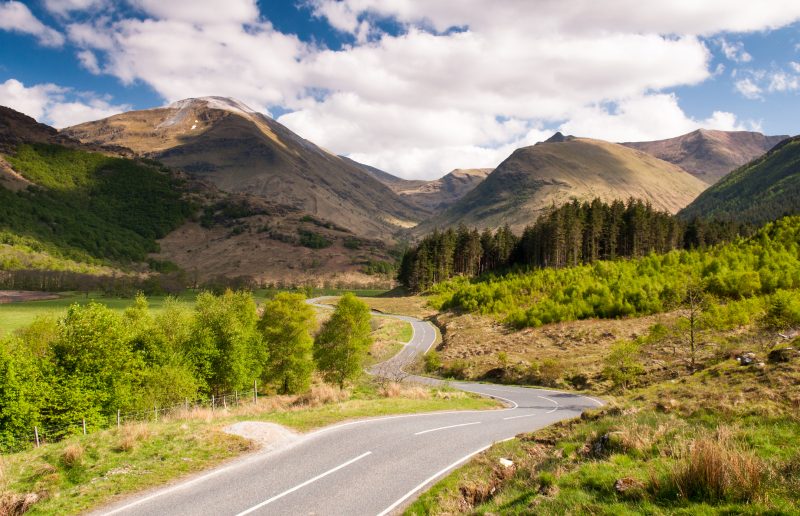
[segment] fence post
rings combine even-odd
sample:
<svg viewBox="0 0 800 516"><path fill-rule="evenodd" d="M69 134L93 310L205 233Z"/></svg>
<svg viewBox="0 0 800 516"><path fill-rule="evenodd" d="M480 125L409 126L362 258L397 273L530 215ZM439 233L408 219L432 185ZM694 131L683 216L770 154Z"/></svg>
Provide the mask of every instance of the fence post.
<svg viewBox="0 0 800 516"><path fill-rule="evenodd" d="M235 401L235 405L238 406L238 391L236 390L234 391Z"/></svg>
<svg viewBox="0 0 800 516"><path fill-rule="evenodd" d="M86 435L87 433L86 426L86 422L84 417L82 420L83 432L83 434Z"/></svg>
<svg viewBox="0 0 800 516"><path fill-rule="evenodd" d="M121 421L120 409L118 409L117 412L117 419L116 417L117 426L119 429Z"/></svg>
<svg viewBox="0 0 800 516"><path fill-rule="evenodd" d="M254 403L258 402L257 401L257 380L254 380L253 399Z"/></svg>
<svg viewBox="0 0 800 516"><path fill-rule="evenodd" d="M188 412L189 405L188 398L185 398L185 400L184 407L186 412Z"/></svg>
<svg viewBox="0 0 800 516"><path fill-rule="evenodd" d="M36 447L39 448L40 446L40 442L39 438L38 427L36 426L34 427L35 433Z"/></svg>
<svg viewBox="0 0 800 516"><path fill-rule="evenodd" d="M223 408L226 409L227 409L227 404L226 399L227 401L227 395L223 395Z"/></svg>
<svg viewBox="0 0 800 516"><path fill-rule="evenodd" d="M159 421L158 420L158 414L157 405L154 404L154 414L155 422Z"/></svg>
<svg viewBox="0 0 800 516"><path fill-rule="evenodd" d="M214 410L215 406L215 397L213 393L211 398L212 404L212 411Z"/></svg>

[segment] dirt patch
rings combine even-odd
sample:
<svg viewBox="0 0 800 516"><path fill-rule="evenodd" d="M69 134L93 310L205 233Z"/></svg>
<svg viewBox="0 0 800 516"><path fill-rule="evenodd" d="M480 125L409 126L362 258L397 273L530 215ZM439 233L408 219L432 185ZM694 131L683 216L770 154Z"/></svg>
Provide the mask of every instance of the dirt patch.
<svg viewBox="0 0 800 516"><path fill-rule="evenodd" d="M18 302L22 302L46 300L58 299L60 296L54 293L31 291L0 290L0 304L5 304Z"/></svg>
<svg viewBox="0 0 800 516"><path fill-rule="evenodd" d="M226 433L239 436L254 442L264 451L270 451L284 447L300 438L298 434L280 425L266 422L242 421L226 427L223 431Z"/></svg>

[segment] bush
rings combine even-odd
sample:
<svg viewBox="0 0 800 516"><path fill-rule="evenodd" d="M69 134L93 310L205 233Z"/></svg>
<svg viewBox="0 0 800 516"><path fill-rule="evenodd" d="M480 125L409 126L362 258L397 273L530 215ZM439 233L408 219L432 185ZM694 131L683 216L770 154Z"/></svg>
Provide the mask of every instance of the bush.
<svg viewBox="0 0 800 516"><path fill-rule="evenodd" d="M638 377L644 373L644 368L638 360L638 356L640 351L640 343L632 341L620 341L612 346L610 354L605 360L605 367L603 370L603 375L610 380L615 388L620 388L625 389L634 385Z"/></svg>
<svg viewBox="0 0 800 516"><path fill-rule="evenodd" d="M424 366L425 372L430 373L434 373L440 370L442 366L441 358L436 350L432 350L427 353L423 356L424 362Z"/></svg>
<svg viewBox="0 0 800 516"><path fill-rule="evenodd" d="M333 243L323 236L308 230L298 229L299 239L300 245L313 249L320 249L330 247Z"/></svg>

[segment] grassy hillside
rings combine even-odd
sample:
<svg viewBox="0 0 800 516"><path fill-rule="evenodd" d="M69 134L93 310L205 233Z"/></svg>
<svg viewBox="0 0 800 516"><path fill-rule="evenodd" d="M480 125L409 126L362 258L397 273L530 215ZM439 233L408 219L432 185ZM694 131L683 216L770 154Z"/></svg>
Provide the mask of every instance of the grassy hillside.
<svg viewBox="0 0 800 516"><path fill-rule="evenodd" d="M675 213L694 199L707 185L674 165L644 153L614 143L582 138L567 138L562 141L550 141L517 150L472 190L443 213L424 222L414 229L415 234L422 235L438 227L456 226L460 223L481 228L495 228L507 224L517 231L536 220L539 215L554 205L559 206L574 199L589 201L597 197L607 202L632 198L648 201L657 209Z"/></svg>
<svg viewBox="0 0 800 516"><path fill-rule="evenodd" d="M0 188L0 231L26 239L54 257L93 263L111 260L120 262L143 261L148 253L159 250L156 241L184 221L191 210L176 188L177 182L166 171L144 163L54 145L36 144L19 146L14 155L7 156L7 160L19 174L39 187L16 191Z"/></svg>
<svg viewBox="0 0 800 516"><path fill-rule="evenodd" d="M800 212L800 136L786 140L761 157L732 172L702 194L693 202L678 214L687 219L697 216L760 223L786 215Z"/></svg>
<svg viewBox="0 0 800 516"><path fill-rule="evenodd" d="M758 132L740 131L726 131L699 129L690 133L669 139L645 142L633 142L621 144L648 153L658 158L675 164L709 184L713 184L733 170L764 154L788 136L766 136Z"/></svg>
<svg viewBox="0 0 800 516"><path fill-rule="evenodd" d="M461 277L439 284L432 289L432 304L438 308L460 310L494 315L517 327L534 327L553 322L593 318L615 318L664 312L682 303L689 289L695 286L714 296L730 299L747 298L780 290L800 288L800 217L788 217L766 226L752 237L705 250L677 251L630 260L600 261L590 265L559 269L541 269L526 273L514 273L503 276L488 276L474 280Z"/></svg>

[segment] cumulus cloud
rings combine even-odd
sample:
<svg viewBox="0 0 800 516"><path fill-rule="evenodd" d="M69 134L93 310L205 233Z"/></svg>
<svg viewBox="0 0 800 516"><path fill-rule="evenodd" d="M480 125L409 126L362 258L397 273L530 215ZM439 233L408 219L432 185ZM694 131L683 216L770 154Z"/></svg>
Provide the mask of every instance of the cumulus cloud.
<svg viewBox="0 0 800 516"><path fill-rule="evenodd" d="M573 119L561 125L561 131L565 133L616 141L655 140L669 138L701 128L725 130L758 130L758 125L753 122L743 123L737 120L735 115L729 112L715 111L709 118L697 120L687 116L679 106L677 97L673 94L653 94L624 100L612 106L604 105L588 107L576 112Z"/></svg>
<svg viewBox="0 0 800 516"><path fill-rule="evenodd" d="M679 0L642 6L640 0L574 1L541 0L533 8L528 0L500 0L487 9L485 0L306 0L314 14L353 39L341 49L324 48L279 31L261 16L255 0L231 0L224 3L210 0L128 0L138 15L93 16L65 26L69 41L79 47L78 59L89 72L111 74L127 85L142 80L168 101L203 95L229 95L265 112L274 106L288 112L279 120L305 137L332 150L406 176L437 176L455 167L495 165L516 146L533 143L561 125L570 132L615 140L634 140L677 135L705 124L719 128L744 126L732 114L720 112L703 121L688 117L668 89L701 83L725 70L719 62L712 70L712 55L704 40L719 49L731 60L741 64L752 59L740 42L718 36L781 27L800 19L800 4L794 0L772 0L768 5L739 0ZM737 77L736 88L750 98L759 98L771 86L754 76ZM402 29L396 34L381 33L382 21L391 19ZM66 0L71 9L102 0Z"/></svg>
<svg viewBox="0 0 800 516"><path fill-rule="evenodd" d="M735 89L744 97L753 100L762 99L762 88L750 77L745 77L734 82Z"/></svg>
<svg viewBox="0 0 800 516"><path fill-rule="evenodd" d="M107 117L131 109L129 105L112 105L109 99L90 92L82 92L56 85L51 83L39 84L28 87L16 79L9 79L0 84L0 105L7 106L33 117L39 121L61 128L76 124L88 120L93 120Z"/></svg>
<svg viewBox="0 0 800 516"><path fill-rule="evenodd" d="M98 10L106 6L107 6L108 0L44 0L45 9L59 16L65 17L75 11Z"/></svg>
<svg viewBox="0 0 800 516"><path fill-rule="evenodd" d="M34 16L25 4L17 1L7 1L0 4L0 30L16 32L33 35L41 45L51 47L59 47L63 45L65 40L64 35L52 28L47 26Z"/></svg>
<svg viewBox="0 0 800 516"><path fill-rule="evenodd" d="M724 38L718 38L717 43L727 59L739 63L746 63L752 61L752 56L745 50L742 42L729 42Z"/></svg>

